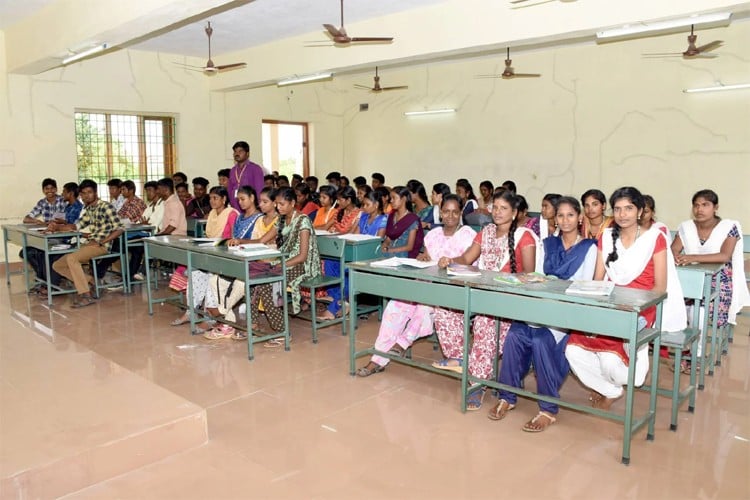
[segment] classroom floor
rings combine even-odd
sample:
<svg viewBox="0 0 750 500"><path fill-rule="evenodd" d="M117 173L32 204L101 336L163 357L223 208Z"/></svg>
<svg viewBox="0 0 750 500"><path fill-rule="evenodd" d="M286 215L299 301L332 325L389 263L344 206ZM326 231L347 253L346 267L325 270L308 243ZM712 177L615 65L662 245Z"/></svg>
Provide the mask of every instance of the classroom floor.
<svg viewBox="0 0 750 500"><path fill-rule="evenodd" d="M348 375L348 341L336 326L323 331L318 345L311 344L309 324L292 319L294 338L291 352L258 347L254 362L246 359L246 344L230 340L212 341L189 335L187 326L169 327L177 312L173 306L158 306L153 317L148 315L144 296L108 292L96 305L79 310L69 308L69 297L56 297L54 309L23 292L20 277L14 277L10 288L0 285L0 498L212 498L564 498L750 498L750 319L743 315L728 356L698 395L695 415L680 411L678 432L669 432L669 400L659 398L655 441L647 443L643 430L634 437L630 466L620 465L622 427L613 422L563 409L556 423L541 434L525 434L519 428L536 413L536 404L526 399L502 422L489 421L485 414L495 399L488 397L481 411L461 414L457 381L410 367L390 365L384 372L362 380ZM588 393L570 376L563 387L563 398L584 402ZM372 343L379 327L376 317L360 324L360 343ZM431 344L423 342L414 347L418 357L439 359ZM643 394L636 399L639 411L647 403ZM663 383L672 374L662 365Z"/></svg>

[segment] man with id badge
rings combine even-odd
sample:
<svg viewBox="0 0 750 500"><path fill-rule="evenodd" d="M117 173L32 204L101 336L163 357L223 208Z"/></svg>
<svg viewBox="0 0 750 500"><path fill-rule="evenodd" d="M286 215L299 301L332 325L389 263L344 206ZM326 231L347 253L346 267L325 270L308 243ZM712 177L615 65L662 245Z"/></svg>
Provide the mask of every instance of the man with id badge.
<svg viewBox="0 0 750 500"><path fill-rule="evenodd" d="M249 160L249 146L247 142L243 141L238 141L232 146L235 165L231 168L227 188L229 199L231 206L240 211L240 209L237 199L237 194L240 187L245 186L252 186L259 194L264 186L264 173L262 167L254 163Z"/></svg>

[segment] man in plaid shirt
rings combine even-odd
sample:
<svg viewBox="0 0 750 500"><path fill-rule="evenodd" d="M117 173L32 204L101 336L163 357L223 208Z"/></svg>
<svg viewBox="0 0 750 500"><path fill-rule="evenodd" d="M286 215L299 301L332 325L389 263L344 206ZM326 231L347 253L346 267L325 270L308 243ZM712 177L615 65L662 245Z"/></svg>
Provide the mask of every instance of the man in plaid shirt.
<svg viewBox="0 0 750 500"><path fill-rule="evenodd" d="M59 214L63 213L66 205L62 196L57 195L57 184L55 180L50 178L45 178L42 182L42 188L45 197L38 201L34 208L23 218L23 223L28 224L37 224L41 222L48 223L52 221L55 214Z"/></svg>
<svg viewBox="0 0 750 500"><path fill-rule="evenodd" d="M138 223L147 207L144 201L140 198L136 196L136 190L135 183L131 180L125 180L121 186L121 193L125 200L122 206L117 212L118 217L122 219L127 219L133 223Z"/></svg>
<svg viewBox="0 0 750 500"><path fill-rule="evenodd" d="M72 281L78 294L72 305L75 309L93 304L94 300L89 289L90 278L83 271L82 264L89 262L92 258L108 253L112 241L118 238L123 232L123 226L112 205L98 198L97 191L97 185L93 180L87 179L80 183L81 198L85 206L80 219L76 226L87 241L81 245L78 251L68 254L54 263L53 267L56 272Z"/></svg>

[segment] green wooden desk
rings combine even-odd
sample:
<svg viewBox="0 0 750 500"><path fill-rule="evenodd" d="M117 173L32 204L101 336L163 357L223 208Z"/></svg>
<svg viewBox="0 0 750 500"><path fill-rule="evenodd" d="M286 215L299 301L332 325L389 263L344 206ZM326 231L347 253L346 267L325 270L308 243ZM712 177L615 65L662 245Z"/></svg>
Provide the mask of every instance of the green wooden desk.
<svg viewBox="0 0 750 500"><path fill-rule="evenodd" d="M204 237L205 233L205 229L207 221L207 219L198 219L191 217L186 218L187 226L187 232L189 236L198 237Z"/></svg>
<svg viewBox="0 0 750 500"><path fill-rule="evenodd" d="M254 359L253 344L281 337L285 338L285 350L290 350L290 338L287 300L283 301L284 331L262 336L253 336L251 308L249 304L251 286L268 283L281 282L283 290L286 290L286 264L280 252L255 256L242 256L230 251L225 247L200 247L189 238L178 236L156 236L144 238L145 259L146 267L148 308L149 314L153 316L153 304L170 299L153 299L151 288L151 270L149 265L150 259L159 259L187 266L187 277L195 269L243 280L245 285L245 296L248 303L246 314L246 329L248 336L248 360ZM277 258L281 261L281 273L271 272L250 275L249 262ZM192 287L188 286L187 302L191 333L195 333L196 315L192 305Z"/></svg>
<svg viewBox="0 0 750 500"><path fill-rule="evenodd" d="M667 295L618 287L609 298L571 296L563 293L570 283L562 280L519 287L502 284L493 280L496 273L484 272L481 277L459 278L447 275L446 271L433 268L419 270L403 266L392 268L375 268L366 263L357 262L349 265L350 279L350 300L354 307L358 293L369 293L400 300L413 301L417 298L420 303L464 311L464 334L463 367L468 365L470 317L476 313L584 331L594 331L630 341L631 359L635 359L638 345L655 340L654 366L658 366L659 337L657 328L637 332L638 312L657 305L657 326L661 320L661 303ZM468 369L461 374L447 374L417 362L377 351L373 348L356 351L356 318L350 318L350 374L354 374L356 357L376 353L389 359L461 379L461 409L465 412L468 381L493 387L506 389L521 395L552 402L581 411L596 414L622 422L624 427L622 463L629 464L632 433L648 424L647 439L653 440L658 380L658 370L653 370L648 411L639 419L633 418L633 409L635 366L630 365L626 397L626 408L624 416L562 401L500 384L494 381L477 379L468 375Z"/></svg>
<svg viewBox="0 0 750 500"><path fill-rule="evenodd" d="M61 255L77 251L79 246L78 240L67 249L52 250L53 246L61 241L79 236L78 232L73 231L49 233L37 230L33 228L41 228L46 226L31 224L19 224L17 225L2 225L3 231L7 284L10 284L10 275L24 273L24 281L27 293L29 289L29 275L27 249L31 247L43 251L45 255L45 261L46 281L36 277L35 281L46 285L48 306L52 307L52 297L56 295L75 293L75 289L63 289L52 284L50 280L51 270L50 255ZM12 274L9 270L8 242L21 246L24 261L23 270Z"/></svg>
<svg viewBox="0 0 750 500"><path fill-rule="evenodd" d="M683 266L677 266L677 273L683 290L687 288L692 289L699 287L703 290L703 297L702 302L705 309L703 324L699 326L702 332L701 347L701 355L705 358L707 352L706 347L710 323L710 333L712 341L710 355L707 363L701 363L699 374L698 389L703 390L706 371L713 376L715 365L720 364L721 356L720 348L718 344L717 317L719 296L718 279L716 289L712 288L712 278L718 274L722 268L724 264L694 264ZM709 317L709 305L712 301L714 314ZM700 307L700 303L693 306Z"/></svg>

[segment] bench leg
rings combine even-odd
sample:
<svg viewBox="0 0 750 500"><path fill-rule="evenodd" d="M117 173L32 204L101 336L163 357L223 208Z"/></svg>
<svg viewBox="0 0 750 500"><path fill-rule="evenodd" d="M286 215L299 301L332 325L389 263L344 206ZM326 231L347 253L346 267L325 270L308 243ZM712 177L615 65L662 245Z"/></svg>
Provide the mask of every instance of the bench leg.
<svg viewBox="0 0 750 500"><path fill-rule="evenodd" d="M679 406L680 386L680 381L682 357L682 352L679 348L675 350L675 367L673 379L671 416L670 431L677 431L677 422ZM691 371L695 370L694 369L691 362Z"/></svg>

